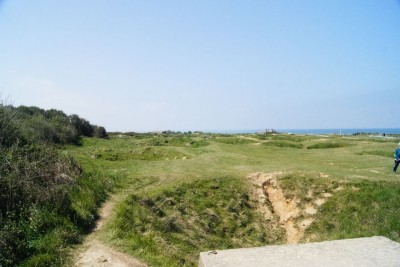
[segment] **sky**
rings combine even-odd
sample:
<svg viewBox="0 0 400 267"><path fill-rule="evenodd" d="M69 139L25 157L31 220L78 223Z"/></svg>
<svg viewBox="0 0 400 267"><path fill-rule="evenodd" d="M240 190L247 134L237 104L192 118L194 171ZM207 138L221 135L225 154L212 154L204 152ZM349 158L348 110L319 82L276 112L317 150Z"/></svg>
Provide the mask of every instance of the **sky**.
<svg viewBox="0 0 400 267"><path fill-rule="evenodd" d="M108 131L133 131L140 132L166 130L181 131L222 131L243 129L382 128L399 128L400 58L400 0L344 0L326 1L320 0L288 1L188 0L152 1L120 0L57 0L0 0L0 84L1 98L16 106L21 105L60 109L69 114L77 114L95 124L104 126Z"/></svg>

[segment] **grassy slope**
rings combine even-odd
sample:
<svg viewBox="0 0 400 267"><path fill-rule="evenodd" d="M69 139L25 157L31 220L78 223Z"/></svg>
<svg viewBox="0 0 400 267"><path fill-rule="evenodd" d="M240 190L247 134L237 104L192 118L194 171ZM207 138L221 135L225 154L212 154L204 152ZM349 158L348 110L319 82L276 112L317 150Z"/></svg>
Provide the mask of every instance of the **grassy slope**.
<svg viewBox="0 0 400 267"><path fill-rule="evenodd" d="M285 242L281 229L270 229L268 223L252 210L252 204L248 197L249 186L246 176L251 173L281 171L288 174L282 181L282 186L292 194L304 194L308 188L315 186L329 188L332 183L344 183L344 190L338 191L320 209L315 221L305 234L312 240L324 240L362 236L381 235L400 241L400 224L397 218L400 208L400 187L399 178L391 173L392 162L391 153L399 139L372 138L368 136L354 137L326 136L295 136L281 135L268 137L246 136L193 136L189 138L172 137L142 138L112 138L108 140L85 139L83 147L70 149L69 153L74 154L84 166L114 173L123 172L133 184L150 179L154 182L141 188L136 186L133 191L119 207L104 236L108 241L156 266L196 265L198 252L205 250L279 243ZM328 174L329 178L314 179L320 173ZM168 198L171 204L165 204ZM192 242L186 241L189 236ZM163 246L155 245L156 241Z"/></svg>

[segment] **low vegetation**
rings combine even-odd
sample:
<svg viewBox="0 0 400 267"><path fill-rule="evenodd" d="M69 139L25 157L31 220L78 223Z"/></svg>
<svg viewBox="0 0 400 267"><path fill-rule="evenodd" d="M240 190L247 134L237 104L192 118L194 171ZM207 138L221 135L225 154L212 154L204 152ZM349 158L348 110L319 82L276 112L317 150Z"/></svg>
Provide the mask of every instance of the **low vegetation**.
<svg viewBox="0 0 400 267"><path fill-rule="evenodd" d="M373 155L386 157L393 158L394 154L392 151L380 150L373 150L369 151L363 151L358 154L363 155Z"/></svg>
<svg viewBox="0 0 400 267"><path fill-rule="evenodd" d="M217 142L221 143L234 145L239 144L244 144L255 143L255 141L251 139L245 138L236 137L228 136L229 137L223 136L225 137L216 137L214 140Z"/></svg>
<svg viewBox="0 0 400 267"><path fill-rule="evenodd" d="M282 147L295 148L303 148L303 144L301 143L294 142L288 141L268 141L263 143L265 147L266 146L272 146L279 147L284 148Z"/></svg>
<svg viewBox="0 0 400 267"><path fill-rule="evenodd" d="M357 181L345 185L343 189L335 193L329 201L324 205L323 210L309 229L309 233L314 235L313 241L319 241L363 237L368 237L378 235L387 237L395 241L400 242L400 219L399 215L400 205L400 183L397 181L393 182Z"/></svg>
<svg viewBox="0 0 400 267"><path fill-rule="evenodd" d="M318 143L311 145L307 146L307 149L324 149L337 148L346 147L350 145L348 143L340 142L324 142L322 143Z"/></svg>
<svg viewBox="0 0 400 267"><path fill-rule="evenodd" d="M398 215L400 199L400 179L391 172L393 152L399 140L399 136L376 137L368 135L346 136L307 136L272 133L261 135L234 135L168 132L156 133L108 133L75 115L69 116L60 111L47 111L32 107L15 107L0 105L0 266L54 266L69 265L68 254L70 246L81 242L84 235L91 230L97 217L97 209L112 191L118 195L119 203L103 229L98 234L103 241L142 260L152 266L196 266L200 251L286 243L286 231L273 216L269 217L259 211L259 207L254 195L254 186L248 177L255 173L279 173L277 180L287 200L299 200L298 207L302 212L296 220L313 219L299 242L305 242L380 235L400 242L400 223ZM306 215L307 205L313 204L314 211ZM323 203L314 203L323 195Z"/></svg>
<svg viewBox="0 0 400 267"><path fill-rule="evenodd" d="M60 152L59 145L70 144L74 145L79 144L82 135L107 137L104 128L90 125L87 121L75 115L69 117L59 110L44 110L34 107L14 107L0 104L0 266L59 266L65 261L68 247L81 241L84 233L90 230L96 217L97 207L106 197L116 184L118 178L98 172L85 172L74 158Z"/></svg>
<svg viewBox="0 0 400 267"><path fill-rule="evenodd" d="M128 247L130 251L155 266L196 266L198 259L198 252L208 250L258 246L269 243L274 243L283 236L282 231L267 231L260 214L254 213L251 198L247 193L246 185L238 178L222 177L191 182L154 190L145 194L134 194L128 197L118 208L116 219L110 227L117 229L112 237L111 242L119 243L121 246Z"/></svg>

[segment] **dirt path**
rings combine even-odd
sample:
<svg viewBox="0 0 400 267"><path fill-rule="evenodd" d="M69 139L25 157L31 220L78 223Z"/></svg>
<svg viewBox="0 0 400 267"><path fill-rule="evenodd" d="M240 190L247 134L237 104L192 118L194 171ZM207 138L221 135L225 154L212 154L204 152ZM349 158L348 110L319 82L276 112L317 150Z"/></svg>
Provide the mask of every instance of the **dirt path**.
<svg viewBox="0 0 400 267"><path fill-rule="evenodd" d="M110 216L117 202L116 197L111 197L109 201L105 203L101 209L100 215L100 219L97 221L95 229L91 234L87 236L83 244L77 251L75 255L74 260L73 266L80 267L146 267L147 265L132 257L117 251L106 245L99 240L99 234Z"/></svg>
<svg viewBox="0 0 400 267"><path fill-rule="evenodd" d="M278 172L272 173L257 173L247 176L251 180L254 187L253 191L253 195L257 202L259 212L265 216L265 218L273 224L280 224L278 225L286 230L287 244L294 244L299 242L303 238L305 230L313 223L315 214L318 212L318 207L325 203L326 199L333 195L330 193L324 193L318 196L316 200L305 203L304 207L300 209L300 199L295 197L291 199L286 199L282 189L278 184L277 177L283 173ZM306 194L312 201L314 198L312 189ZM274 215L278 216L278 220L274 219ZM302 216L302 220L297 219Z"/></svg>

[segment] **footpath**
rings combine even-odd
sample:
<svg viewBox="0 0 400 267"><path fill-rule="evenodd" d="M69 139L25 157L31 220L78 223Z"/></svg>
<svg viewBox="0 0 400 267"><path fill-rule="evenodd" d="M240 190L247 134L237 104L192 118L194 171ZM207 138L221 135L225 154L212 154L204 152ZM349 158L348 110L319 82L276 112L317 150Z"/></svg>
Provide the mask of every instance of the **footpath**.
<svg viewBox="0 0 400 267"><path fill-rule="evenodd" d="M100 217L96 224L96 228L91 234L87 236L83 244L78 249L75 254L73 262L73 266L78 267L147 267L147 265L132 257L123 253L117 251L103 243L100 239L99 236L103 227L109 218L114 207L117 202L115 196L109 199L101 208Z"/></svg>

